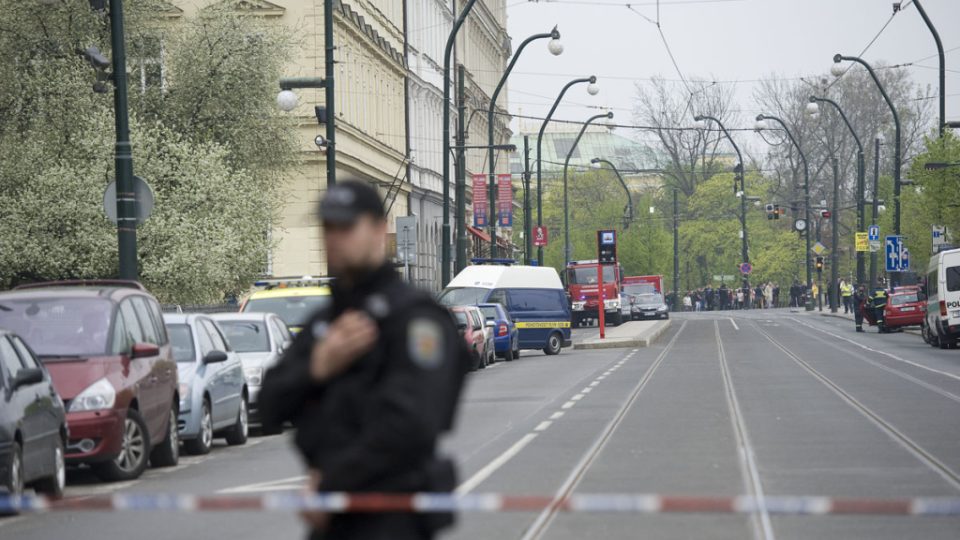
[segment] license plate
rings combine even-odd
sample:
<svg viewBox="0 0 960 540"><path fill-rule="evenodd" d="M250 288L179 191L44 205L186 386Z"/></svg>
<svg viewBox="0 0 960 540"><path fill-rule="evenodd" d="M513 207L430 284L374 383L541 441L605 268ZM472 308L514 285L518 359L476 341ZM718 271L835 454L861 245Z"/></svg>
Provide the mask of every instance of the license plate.
<svg viewBox="0 0 960 540"><path fill-rule="evenodd" d="M656 312L652 311L648 312L644 312L644 316L652 316L656 314Z"/></svg>
<svg viewBox="0 0 960 540"><path fill-rule="evenodd" d="M906 312L910 312L915 311L916 308L912 307L905 307L901 308L901 311Z"/></svg>

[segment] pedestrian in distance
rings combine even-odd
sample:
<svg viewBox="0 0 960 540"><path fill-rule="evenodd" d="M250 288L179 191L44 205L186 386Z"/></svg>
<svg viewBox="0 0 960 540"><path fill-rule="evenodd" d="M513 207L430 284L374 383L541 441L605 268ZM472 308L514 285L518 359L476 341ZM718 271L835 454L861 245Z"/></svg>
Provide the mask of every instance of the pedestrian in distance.
<svg viewBox="0 0 960 540"><path fill-rule="evenodd" d="M367 183L346 181L329 188L320 205L328 268L333 278L330 303L314 313L276 366L267 371L259 398L265 427L276 428L289 421L297 428L295 444L309 470L309 492L386 493L451 492L457 483L453 462L437 455L438 435L451 430L470 357L451 316L427 294L403 282L385 256L387 221L379 193ZM454 521L451 513L366 512L329 514L306 510L301 516L311 529L310 540L427 540Z"/></svg>
<svg viewBox="0 0 960 540"><path fill-rule="evenodd" d="M723 282L717 292L719 296L719 309L724 310L728 309L729 291L725 284Z"/></svg>
<svg viewBox="0 0 960 540"><path fill-rule="evenodd" d="M780 307L780 289L779 285L775 282L772 289L773 307Z"/></svg>
<svg viewBox="0 0 960 540"><path fill-rule="evenodd" d="M867 297L866 288L861 283L858 287L852 299L854 309L854 313L856 332L864 332L862 325L864 317L863 310L868 299Z"/></svg>
<svg viewBox="0 0 960 540"><path fill-rule="evenodd" d="M852 308L852 302L853 288L852 284L846 282L845 280L841 279L839 286L840 294L841 296L845 314L850 312Z"/></svg>

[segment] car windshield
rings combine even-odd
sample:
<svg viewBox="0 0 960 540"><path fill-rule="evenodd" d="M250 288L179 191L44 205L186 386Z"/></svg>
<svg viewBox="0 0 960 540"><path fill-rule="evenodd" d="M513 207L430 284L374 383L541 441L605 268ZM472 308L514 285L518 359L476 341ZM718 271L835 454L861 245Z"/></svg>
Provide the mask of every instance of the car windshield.
<svg viewBox="0 0 960 540"><path fill-rule="evenodd" d="M244 306L243 312L261 312L274 313L280 317L287 326L301 326L306 323L315 312L326 305L331 301L329 295L311 295L309 296L294 296L250 299Z"/></svg>
<svg viewBox="0 0 960 540"><path fill-rule="evenodd" d="M661 304L663 301L661 295L657 294L640 294L635 297L637 303L646 304Z"/></svg>
<svg viewBox="0 0 960 540"><path fill-rule="evenodd" d="M464 287L462 288L449 288L444 290L438 298L438 302L442 305L449 306L477 304L483 302L490 289L473 287Z"/></svg>
<svg viewBox="0 0 960 540"><path fill-rule="evenodd" d="M891 304L895 306L904 304L909 303L913 303L918 302L918 295L915 293L908 293L906 294L896 294L891 297Z"/></svg>
<svg viewBox="0 0 960 540"><path fill-rule="evenodd" d="M498 319L498 314L496 308L491 306L481 306L480 309L484 316L486 320L493 320Z"/></svg>
<svg viewBox="0 0 960 540"><path fill-rule="evenodd" d="M51 357L94 356L107 354L114 305L109 300L96 298L36 298L0 301L0 327L18 333L40 357Z"/></svg>
<svg viewBox="0 0 960 540"><path fill-rule="evenodd" d="M195 361L195 350L190 328L187 324L168 324L167 327L175 360L179 363L191 363Z"/></svg>
<svg viewBox="0 0 960 540"><path fill-rule="evenodd" d="M257 321L231 320L219 320L218 323L226 336L232 348L236 351L241 353L250 352L270 352L267 327L263 322Z"/></svg>
<svg viewBox="0 0 960 540"><path fill-rule="evenodd" d="M569 284L580 285L598 284L598 271L596 266L584 266L568 269L568 276ZM614 266L604 266L603 271L603 279L605 283L611 283L615 281Z"/></svg>
<svg viewBox="0 0 960 540"><path fill-rule="evenodd" d="M633 284L631 285L626 285L624 288L624 292L628 294L639 295L655 293L656 289L652 284Z"/></svg>

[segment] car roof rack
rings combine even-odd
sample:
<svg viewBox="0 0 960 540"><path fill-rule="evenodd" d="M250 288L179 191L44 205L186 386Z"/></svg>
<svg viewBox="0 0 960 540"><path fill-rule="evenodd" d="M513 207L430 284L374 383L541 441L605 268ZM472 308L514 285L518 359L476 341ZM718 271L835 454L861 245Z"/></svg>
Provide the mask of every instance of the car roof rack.
<svg viewBox="0 0 960 540"><path fill-rule="evenodd" d="M146 291L146 289L140 282L131 280L111 279L74 279L72 280L62 280L24 284L14 287L14 290L37 289L59 287L112 287L136 289L142 291Z"/></svg>

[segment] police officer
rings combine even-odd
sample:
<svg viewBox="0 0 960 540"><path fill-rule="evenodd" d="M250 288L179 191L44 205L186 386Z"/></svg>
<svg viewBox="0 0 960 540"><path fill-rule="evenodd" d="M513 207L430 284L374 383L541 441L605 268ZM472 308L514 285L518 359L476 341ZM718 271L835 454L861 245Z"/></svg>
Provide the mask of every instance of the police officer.
<svg viewBox="0 0 960 540"><path fill-rule="evenodd" d="M856 332L864 332L862 325L864 317L863 313L864 305L868 299L865 287L861 284L857 288L853 296L853 308L856 328Z"/></svg>
<svg viewBox="0 0 960 540"><path fill-rule="evenodd" d="M385 213L377 191L364 182L346 181L329 188L320 205L328 268L333 278L330 304L315 313L278 364L267 372L259 398L265 426L274 428L290 420L297 429L295 444L310 470L310 489L316 492L451 492L456 483L452 461L436 456L437 436L451 429L469 357L450 315L426 294L402 282L384 255L387 226ZM451 514L377 513L346 513L331 515L307 511L302 516L312 530L311 540L351 539L384 540L430 539L438 529L453 523Z"/></svg>

